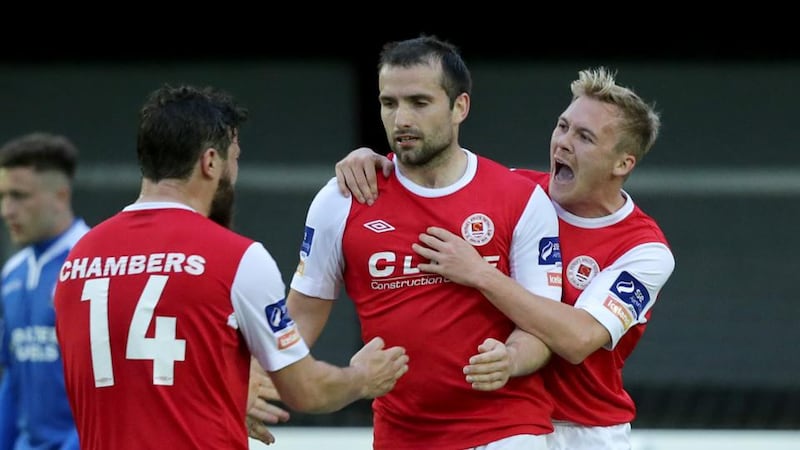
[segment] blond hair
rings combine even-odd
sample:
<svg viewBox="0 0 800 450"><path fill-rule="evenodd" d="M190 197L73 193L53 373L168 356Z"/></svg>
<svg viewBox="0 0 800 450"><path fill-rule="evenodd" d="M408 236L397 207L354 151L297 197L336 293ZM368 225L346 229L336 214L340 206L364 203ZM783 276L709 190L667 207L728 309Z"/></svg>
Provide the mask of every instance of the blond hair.
<svg viewBox="0 0 800 450"><path fill-rule="evenodd" d="M657 139L660 126L660 118L654 107L648 104L631 89L616 84L615 74L604 67L599 67L580 71L579 78L573 81L570 86L573 96L573 101L579 97L587 97L616 106L620 114L620 127L622 132L615 151L633 154L639 162L647 154Z"/></svg>

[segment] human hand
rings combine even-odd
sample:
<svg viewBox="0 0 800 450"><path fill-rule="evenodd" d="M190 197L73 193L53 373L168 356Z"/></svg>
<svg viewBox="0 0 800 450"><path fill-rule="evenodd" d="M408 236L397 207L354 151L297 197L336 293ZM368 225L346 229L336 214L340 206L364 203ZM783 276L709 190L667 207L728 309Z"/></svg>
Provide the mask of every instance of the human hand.
<svg viewBox="0 0 800 450"><path fill-rule="evenodd" d="M386 394L393 388L399 378L408 371L408 364L409 358L404 348L396 346L384 350L384 342L382 338L375 337L360 349L350 360L350 366L363 370L366 374L366 380L364 384L362 397L370 399Z"/></svg>
<svg viewBox="0 0 800 450"><path fill-rule="evenodd" d="M502 342L492 338L487 338L478 348L479 353L470 357L468 365L464 366L463 372L466 376L466 381L471 383L473 389L481 391L490 391L498 389L504 386L511 375L511 367L510 355L507 346Z"/></svg>
<svg viewBox="0 0 800 450"><path fill-rule="evenodd" d="M274 424L288 421L290 417L289 412L267 401L280 401L280 397L270 377L258 363L256 359L252 357L249 384L246 422L249 436L263 442L268 445L275 442L275 438L269 430L267 424Z"/></svg>
<svg viewBox="0 0 800 450"><path fill-rule="evenodd" d="M420 243L412 243L412 249L418 254L431 262L429 263L420 263L417 267L421 271L439 274L456 283L471 287L475 287L483 271L492 270L492 265L488 264L472 245L460 237L447 230L437 227L428 227L427 232L419 235Z"/></svg>
<svg viewBox="0 0 800 450"><path fill-rule="evenodd" d="M394 164L386 157L375 152L371 148L361 147L352 151L344 158L336 163L335 167L336 177L340 192L347 198L352 192L358 202L372 205L377 198L378 194L376 172L376 168L380 168L385 178L389 176Z"/></svg>

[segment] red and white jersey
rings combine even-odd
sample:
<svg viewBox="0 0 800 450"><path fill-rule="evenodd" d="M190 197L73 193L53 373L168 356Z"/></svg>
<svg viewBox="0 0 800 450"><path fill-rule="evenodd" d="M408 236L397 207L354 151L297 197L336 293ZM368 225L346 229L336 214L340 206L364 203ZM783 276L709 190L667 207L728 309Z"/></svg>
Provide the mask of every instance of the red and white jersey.
<svg viewBox="0 0 800 450"><path fill-rule="evenodd" d="M489 336L505 342L515 325L476 290L458 285L438 275L421 272L416 266L423 261L410 247L429 226L443 227L465 238L489 262L537 294L559 301L561 293L560 262L556 213L544 190L527 180L511 174L508 168L467 151L468 165L465 174L451 186L433 189L417 186L397 170L389 179L378 177L379 199L371 207L341 196L334 178L314 198L308 213L298 269L290 286L305 295L335 300L343 284L360 318L362 337L365 342L376 336L384 338L387 346L404 346L409 356L410 369L391 392L373 401L375 449L450 449L474 447L517 434L545 434L551 432L552 402L538 374L513 379L501 390L486 392L474 391L461 371L478 347Z"/></svg>
<svg viewBox="0 0 800 450"><path fill-rule="evenodd" d="M563 262L563 293L562 302L586 310L608 330L612 340L608 348L599 349L576 366L555 355L543 372L547 388L553 396L555 404L553 419L589 426L610 426L631 422L635 416L635 404L623 387L622 372L625 361L642 336L659 293L673 272L675 261L664 234L654 220L635 205L629 194L625 193L626 201L622 208L610 215L598 218L582 218L569 213L554 202L560 224L561 251ZM519 169L514 171L546 188L549 183L549 173Z"/></svg>
<svg viewBox="0 0 800 450"><path fill-rule="evenodd" d="M66 386L83 450L104 449L120 450L205 448L248 449L245 414L251 352L267 370L273 371L294 363L309 352L285 309L285 287L276 264L262 244L236 234L183 205L172 203L136 203L90 230L73 248L61 269L55 296L57 338L62 350Z"/></svg>

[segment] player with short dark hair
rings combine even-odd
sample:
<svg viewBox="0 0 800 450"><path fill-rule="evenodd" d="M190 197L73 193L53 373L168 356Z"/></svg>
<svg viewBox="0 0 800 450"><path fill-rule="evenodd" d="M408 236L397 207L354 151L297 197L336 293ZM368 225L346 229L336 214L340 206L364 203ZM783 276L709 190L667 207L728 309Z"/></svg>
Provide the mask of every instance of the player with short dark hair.
<svg viewBox="0 0 800 450"><path fill-rule="evenodd" d="M56 339L53 295L60 268L69 250L89 229L84 220L75 217L72 207L72 182L75 176L78 148L65 136L44 132L32 132L7 141L0 149L0 213L9 233L10 240L18 249L5 263L2 270L2 293L0 297L0 316L2 320L0 339L0 365L3 371L0 386L0 449L78 450L78 439L65 388L61 353Z"/></svg>
<svg viewBox="0 0 800 450"><path fill-rule="evenodd" d="M292 409L316 413L331 412L362 398L373 398L388 392L407 369L408 358L401 347L384 348L382 338L376 337L355 354L345 369L312 358L285 306L285 287L275 261L262 244L229 230L240 152L239 131L248 114L230 95L217 89L188 86L163 86L148 97L139 114L137 153L143 177L138 200L95 227L73 248L61 269L55 299L57 336L63 350L67 391L75 416L82 449L248 449L248 435L245 425L251 353L269 373L284 402Z"/></svg>
<svg viewBox="0 0 800 450"><path fill-rule="evenodd" d="M550 450L630 450L630 423L635 417L635 404L623 386L622 371L626 360L640 340L651 317L655 301L674 270L675 261L667 240L655 220L639 208L622 185L653 145L660 129L660 116L631 89L616 84L614 73L602 67L580 71L578 78L571 83L572 100L558 119L550 140L550 173L519 169L514 171L547 189L558 214L563 268L563 291L562 304L538 300L510 278L484 263L473 246L435 222L414 247L418 254L438 264L419 264L419 270L444 276L452 281L477 288L521 328L539 337L556 354L541 372L555 401L553 416L555 431L547 439ZM392 168L389 160L365 148L355 150L336 165L341 191L349 196L348 185L359 201L374 201L379 184L374 183L376 165L386 173Z"/></svg>
<svg viewBox="0 0 800 450"><path fill-rule="evenodd" d="M471 76L455 47L432 36L421 37L387 44L381 54L378 80L382 119L396 166L388 178L379 180L380 199L370 207L341 196L334 178L318 192L309 208L298 268L293 278L288 299L289 309L307 340L313 343L322 331L342 285L356 306L364 342L380 334L388 344L404 346L416 364L390 393L373 401L374 449L546 449L552 403L539 375L508 377L531 373L547 361L551 353L540 340L515 328L513 322L484 298L478 290L457 285L438 275L420 272L417 267L429 261L414 254L411 246L430 223L438 223L479 247L484 257L502 273L512 276L544 301L557 302L561 295L557 216L542 188L510 172L508 168L459 146L458 131L470 110ZM464 367L471 360L471 370L465 374Z"/></svg>

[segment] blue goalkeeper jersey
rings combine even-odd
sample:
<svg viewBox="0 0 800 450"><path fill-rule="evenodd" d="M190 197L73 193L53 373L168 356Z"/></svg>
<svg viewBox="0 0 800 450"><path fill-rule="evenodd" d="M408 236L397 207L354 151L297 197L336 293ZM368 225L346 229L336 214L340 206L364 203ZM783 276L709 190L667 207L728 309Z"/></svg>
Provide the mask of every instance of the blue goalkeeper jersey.
<svg viewBox="0 0 800 450"><path fill-rule="evenodd" d="M2 271L0 325L0 364L2 368L2 381L0 385L0 450L78 450L78 439L66 391L61 357L56 338L53 296L60 269L70 249L90 229L82 219L76 219L68 230L56 238L28 246L15 253L4 265Z"/></svg>

